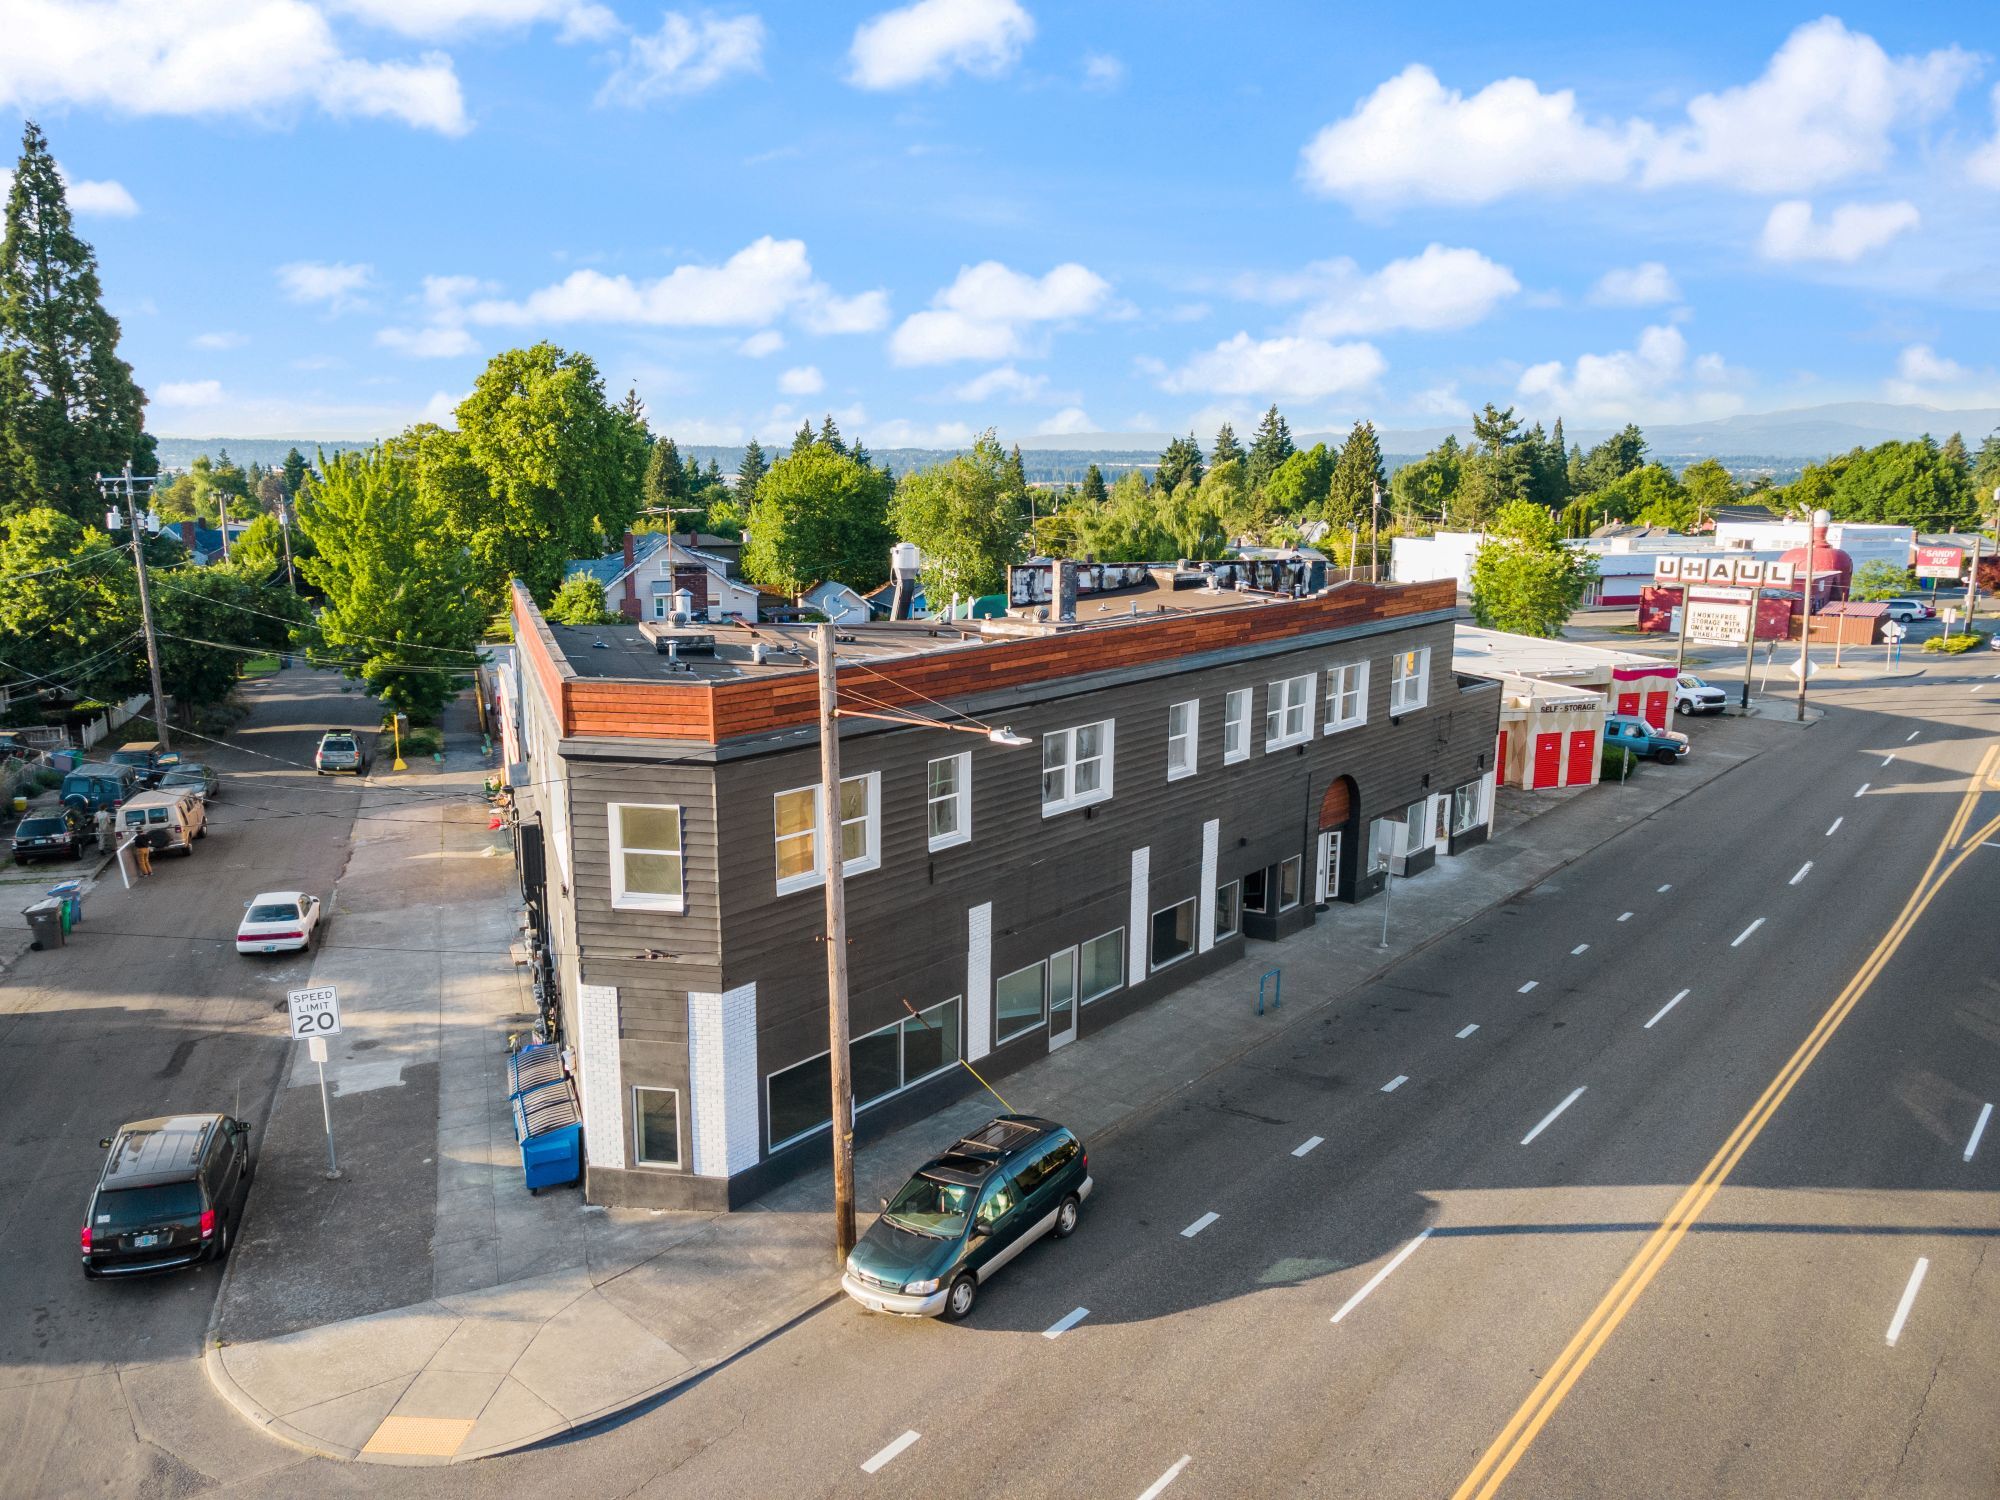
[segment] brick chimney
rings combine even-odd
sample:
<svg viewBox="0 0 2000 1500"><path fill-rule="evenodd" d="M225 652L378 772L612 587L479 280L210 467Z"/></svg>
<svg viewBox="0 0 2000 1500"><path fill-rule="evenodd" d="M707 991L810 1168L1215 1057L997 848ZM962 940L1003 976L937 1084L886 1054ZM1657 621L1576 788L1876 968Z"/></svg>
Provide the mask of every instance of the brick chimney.
<svg viewBox="0 0 2000 1500"><path fill-rule="evenodd" d="M641 618L641 608L637 590L636 569L636 540L633 531L627 530L624 534L623 545L624 583L620 610L625 617L635 621Z"/></svg>
<svg viewBox="0 0 2000 1500"><path fill-rule="evenodd" d="M178 523L180 537L185 547L191 552L195 551L197 547L197 523L192 520L184 520Z"/></svg>

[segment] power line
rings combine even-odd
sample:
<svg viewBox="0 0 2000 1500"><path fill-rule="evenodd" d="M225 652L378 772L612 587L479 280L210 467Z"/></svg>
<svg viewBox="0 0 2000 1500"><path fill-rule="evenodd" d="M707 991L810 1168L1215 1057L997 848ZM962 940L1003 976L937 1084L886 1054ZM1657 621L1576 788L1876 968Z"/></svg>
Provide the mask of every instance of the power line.
<svg viewBox="0 0 2000 1500"><path fill-rule="evenodd" d="M484 660L484 653L481 648L463 648L444 646L359 635L347 635L346 640L363 643L470 656ZM202 599L214 605L275 620L298 627L313 623L224 600L214 599L191 590L184 590L170 586L174 592Z"/></svg>

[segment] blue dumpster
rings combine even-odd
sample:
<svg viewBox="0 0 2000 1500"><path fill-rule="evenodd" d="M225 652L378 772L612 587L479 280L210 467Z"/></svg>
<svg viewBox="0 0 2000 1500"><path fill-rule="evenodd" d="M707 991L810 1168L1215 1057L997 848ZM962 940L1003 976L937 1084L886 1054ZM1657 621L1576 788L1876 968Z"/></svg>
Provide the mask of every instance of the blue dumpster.
<svg viewBox="0 0 2000 1500"><path fill-rule="evenodd" d="M508 1093L510 1097L562 1078L564 1074L560 1045L550 1043L523 1047L508 1058Z"/></svg>
<svg viewBox="0 0 2000 1500"><path fill-rule="evenodd" d="M516 1137L521 1149L525 1184L532 1193L544 1186L566 1185L581 1179L581 1123L574 1093L567 1076L517 1093L511 1101Z"/></svg>

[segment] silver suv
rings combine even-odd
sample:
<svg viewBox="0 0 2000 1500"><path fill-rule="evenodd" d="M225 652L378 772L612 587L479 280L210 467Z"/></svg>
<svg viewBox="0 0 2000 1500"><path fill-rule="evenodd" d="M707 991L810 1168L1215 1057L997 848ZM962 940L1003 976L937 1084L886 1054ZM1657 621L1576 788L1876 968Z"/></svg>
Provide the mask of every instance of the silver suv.
<svg viewBox="0 0 2000 1500"><path fill-rule="evenodd" d="M330 731L323 735L315 754L315 767L317 774L348 772L358 775L367 774L368 760L355 733L346 731Z"/></svg>

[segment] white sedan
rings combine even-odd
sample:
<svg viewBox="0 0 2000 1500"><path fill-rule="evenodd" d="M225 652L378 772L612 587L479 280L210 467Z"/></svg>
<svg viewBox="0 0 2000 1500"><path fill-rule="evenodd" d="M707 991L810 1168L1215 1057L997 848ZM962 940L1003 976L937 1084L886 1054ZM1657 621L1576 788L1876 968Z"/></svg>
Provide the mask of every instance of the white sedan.
<svg viewBox="0 0 2000 1500"><path fill-rule="evenodd" d="M303 950L315 945L323 904L313 895L296 891L262 892L246 904L246 914L240 923L236 936L237 952L247 954Z"/></svg>

